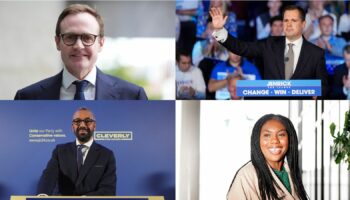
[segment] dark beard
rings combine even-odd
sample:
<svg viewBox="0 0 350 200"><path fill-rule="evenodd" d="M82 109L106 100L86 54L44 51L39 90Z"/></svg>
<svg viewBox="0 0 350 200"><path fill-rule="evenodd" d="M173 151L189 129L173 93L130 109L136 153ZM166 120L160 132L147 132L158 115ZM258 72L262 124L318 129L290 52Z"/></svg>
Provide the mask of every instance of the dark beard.
<svg viewBox="0 0 350 200"><path fill-rule="evenodd" d="M75 131L75 133L76 137L79 141L84 143L89 141L92 136L92 132L93 133L89 128L77 128ZM87 133L84 135L79 135L79 131L81 130L85 130Z"/></svg>

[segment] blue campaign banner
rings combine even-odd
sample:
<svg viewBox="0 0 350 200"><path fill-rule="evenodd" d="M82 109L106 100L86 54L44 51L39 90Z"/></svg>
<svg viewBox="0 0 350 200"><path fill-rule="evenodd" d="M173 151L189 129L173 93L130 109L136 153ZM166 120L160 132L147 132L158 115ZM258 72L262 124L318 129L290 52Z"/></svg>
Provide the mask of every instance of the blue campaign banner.
<svg viewBox="0 0 350 200"><path fill-rule="evenodd" d="M245 97L293 97L318 96L322 96L321 80L237 80L237 95Z"/></svg>
<svg viewBox="0 0 350 200"><path fill-rule="evenodd" d="M116 158L117 174L117 196L164 196L166 200L175 200L175 101L170 101L0 101L0 128L1 132L0 149L0 200L10 199L10 195L36 195L36 188L41 175L49 160L56 145L69 142L75 141L75 137L71 127L73 114L79 107L87 107L95 114L96 123L95 141L112 150Z"/></svg>

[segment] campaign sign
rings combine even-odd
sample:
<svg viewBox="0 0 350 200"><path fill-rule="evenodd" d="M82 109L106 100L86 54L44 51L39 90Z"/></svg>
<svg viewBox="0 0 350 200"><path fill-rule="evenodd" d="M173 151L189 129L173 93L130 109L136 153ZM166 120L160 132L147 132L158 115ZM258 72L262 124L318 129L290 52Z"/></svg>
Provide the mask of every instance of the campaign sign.
<svg viewBox="0 0 350 200"><path fill-rule="evenodd" d="M321 80L254 80L256 81L248 80L237 80L237 95L245 97L285 97L318 96L322 96L321 87Z"/></svg>

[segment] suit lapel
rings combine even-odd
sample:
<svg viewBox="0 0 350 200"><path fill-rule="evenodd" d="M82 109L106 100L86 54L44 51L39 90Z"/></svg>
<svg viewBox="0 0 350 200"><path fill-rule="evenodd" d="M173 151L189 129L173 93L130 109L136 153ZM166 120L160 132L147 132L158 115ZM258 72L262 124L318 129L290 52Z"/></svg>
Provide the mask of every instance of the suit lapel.
<svg viewBox="0 0 350 200"><path fill-rule="evenodd" d="M71 177L71 181L74 182L77 178L77 167L76 150L76 146L74 142L70 143L69 142L68 150L63 157L65 158L65 162L64 163L68 165L68 177Z"/></svg>
<svg viewBox="0 0 350 200"><path fill-rule="evenodd" d="M76 180L76 185L80 184L89 171L96 161L98 157L99 153L99 147L93 141L93 144L91 146L87 156L84 162L84 164L80 169L80 170L77 181Z"/></svg>
<svg viewBox="0 0 350 200"><path fill-rule="evenodd" d="M285 64L284 60L285 54L284 56L285 46L285 37L283 37L278 44L277 49L276 56L277 54L276 60L277 58L277 64L279 77L281 77L281 79L285 79ZM273 59L272 57L271 59Z"/></svg>
<svg viewBox="0 0 350 200"><path fill-rule="evenodd" d="M303 69L304 66L305 68L305 64L307 60L306 54L307 55L308 55L307 48L308 50L308 45L306 40L303 36L303 41L301 49L298 60L295 71L294 72L291 78L292 79L296 77L301 77L297 75L300 74L301 74Z"/></svg>
<svg viewBox="0 0 350 200"><path fill-rule="evenodd" d="M101 99L105 100L112 99L120 99L120 96L119 91L117 91L115 90L114 82L111 81L109 76L105 75L102 71L97 68L96 87L96 94L95 99L97 100Z"/></svg>
<svg viewBox="0 0 350 200"><path fill-rule="evenodd" d="M52 77L44 84L41 85L42 92L40 97L39 98L39 99L54 100L59 100L60 96L60 90L62 83L63 69L60 73Z"/></svg>

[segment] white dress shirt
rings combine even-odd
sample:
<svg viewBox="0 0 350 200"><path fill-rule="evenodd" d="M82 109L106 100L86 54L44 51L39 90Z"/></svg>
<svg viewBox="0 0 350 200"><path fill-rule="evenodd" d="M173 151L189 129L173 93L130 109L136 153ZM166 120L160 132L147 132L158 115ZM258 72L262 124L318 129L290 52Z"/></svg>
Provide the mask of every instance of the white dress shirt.
<svg viewBox="0 0 350 200"><path fill-rule="evenodd" d="M60 100L73 100L76 90L76 85L73 84L74 81L79 80L70 73L68 71L64 66L63 72L62 83L60 91ZM95 100L96 82L97 71L96 67L93 67L92 69L84 79L85 80L89 82L88 86L86 87L84 92L85 100Z"/></svg>
<svg viewBox="0 0 350 200"><path fill-rule="evenodd" d="M289 49L289 48L288 44L291 43L293 44L294 62L293 65L293 74L296 68L300 53L303 41L303 37L300 37L300 38L292 42L290 42L286 37L286 42L284 55L286 55Z"/></svg>
<svg viewBox="0 0 350 200"><path fill-rule="evenodd" d="M89 151L91 146L93 142L93 139L89 139L91 140L87 142L83 144L83 145L87 147L87 149L84 154L83 157L83 163L84 163ZM81 145L78 140L77 138L76 141L76 146Z"/></svg>

